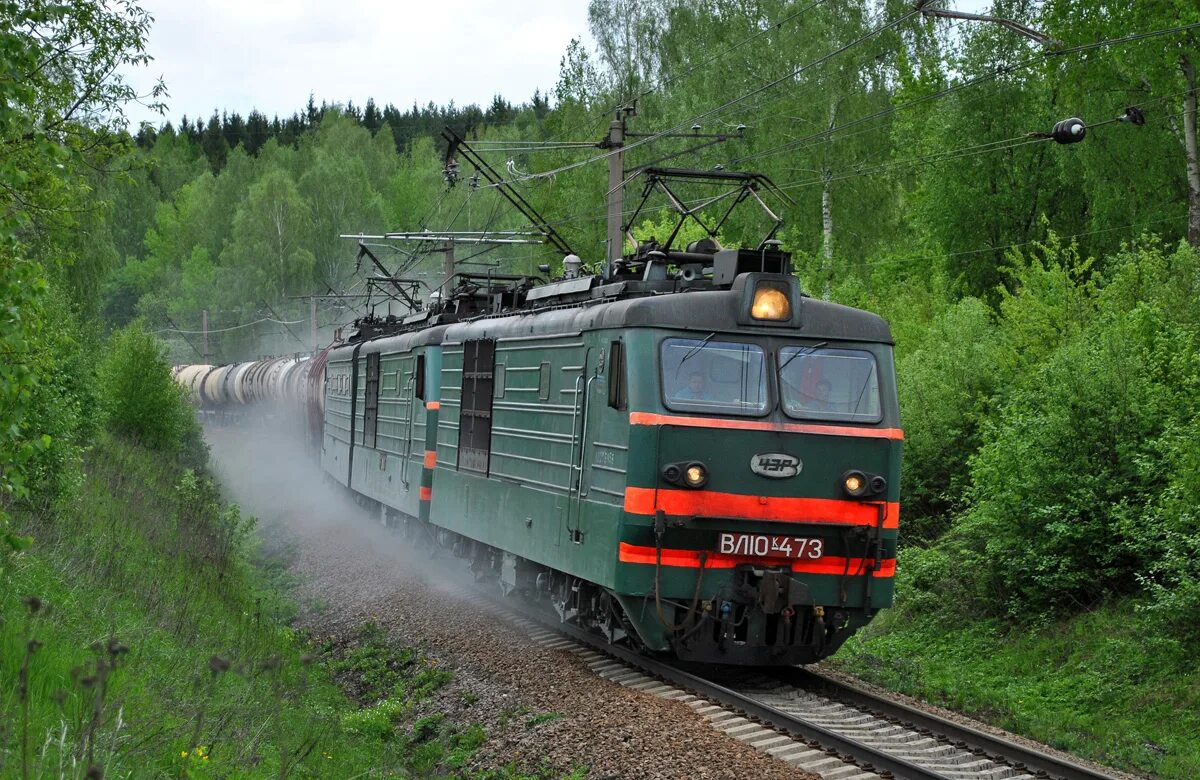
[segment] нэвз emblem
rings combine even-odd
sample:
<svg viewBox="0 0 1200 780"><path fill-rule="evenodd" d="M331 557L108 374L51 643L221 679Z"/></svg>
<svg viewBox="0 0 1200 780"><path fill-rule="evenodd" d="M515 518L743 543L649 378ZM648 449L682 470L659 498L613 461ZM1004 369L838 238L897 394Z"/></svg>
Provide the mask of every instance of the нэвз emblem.
<svg viewBox="0 0 1200 780"><path fill-rule="evenodd" d="M785 453L764 453L753 455L750 464L751 470L755 473L768 478L789 478L798 474L802 468L802 464L799 458Z"/></svg>

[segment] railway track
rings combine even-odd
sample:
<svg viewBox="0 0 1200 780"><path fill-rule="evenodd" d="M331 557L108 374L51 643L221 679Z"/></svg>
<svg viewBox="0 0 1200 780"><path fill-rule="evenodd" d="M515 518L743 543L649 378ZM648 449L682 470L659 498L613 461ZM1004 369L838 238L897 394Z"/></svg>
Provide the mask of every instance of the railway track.
<svg viewBox="0 0 1200 780"><path fill-rule="evenodd" d="M579 628L524 607L493 599L498 608L502 609L540 645L576 653L597 675L631 688L691 706L715 728L787 763L831 780L1110 780L1117 777L863 690L801 668L720 671L689 669L672 662L646 657Z"/></svg>
<svg viewBox="0 0 1200 780"><path fill-rule="evenodd" d="M646 656L575 625L561 622L556 613L500 596L497 591L472 580L465 570L449 567L457 573L449 589L468 601L482 598L541 646L574 653L599 676L639 691L684 703L710 722L714 728L776 758L828 780L1122 780L1114 775L857 688L798 666L770 670L691 668L676 662ZM439 571L445 586L448 571Z"/></svg>

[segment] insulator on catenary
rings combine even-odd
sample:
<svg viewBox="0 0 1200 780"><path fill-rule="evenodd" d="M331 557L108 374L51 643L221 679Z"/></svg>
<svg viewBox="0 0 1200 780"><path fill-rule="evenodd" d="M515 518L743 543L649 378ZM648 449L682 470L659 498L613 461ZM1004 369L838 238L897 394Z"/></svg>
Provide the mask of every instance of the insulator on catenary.
<svg viewBox="0 0 1200 780"><path fill-rule="evenodd" d="M1123 122L1127 122L1136 126L1141 126L1145 124L1145 117L1142 111L1137 106L1127 106L1123 115L1117 118L1117 121Z"/></svg>
<svg viewBox="0 0 1200 780"><path fill-rule="evenodd" d="M1073 117L1058 122L1054 126L1050 134L1050 138L1060 144L1066 144L1077 143L1085 138L1087 129L1085 123L1079 118Z"/></svg>

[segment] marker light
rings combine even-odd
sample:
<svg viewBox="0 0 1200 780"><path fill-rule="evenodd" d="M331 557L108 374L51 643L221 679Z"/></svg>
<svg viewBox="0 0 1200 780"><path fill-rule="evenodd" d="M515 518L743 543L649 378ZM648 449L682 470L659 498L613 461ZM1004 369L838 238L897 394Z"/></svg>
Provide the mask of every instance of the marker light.
<svg viewBox="0 0 1200 780"><path fill-rule="evenodd" d="M752 318L760 320L785 321L791 319L791 311L790 302L785 291L769 283L760 283L755 291L751 312Z"/></svg>
<svg viewBox="0 0 1200 780"><path fill-rule="evenodd" d="M706 484L708 477L707 471L703 464L699 463L693 463L688 465L684 472L683 478L686 485L692 488L698 488L702 487Z"/></svg>

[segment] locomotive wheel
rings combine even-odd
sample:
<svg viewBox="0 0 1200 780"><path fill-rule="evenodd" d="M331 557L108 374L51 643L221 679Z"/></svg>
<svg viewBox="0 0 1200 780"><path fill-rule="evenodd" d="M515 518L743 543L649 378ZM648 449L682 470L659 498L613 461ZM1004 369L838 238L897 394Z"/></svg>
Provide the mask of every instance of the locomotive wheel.
<svg viewBox="0 0 1200 780"><path fill-rule="evenodd" d="M611 645L625 640L628 636L628 632L622 618L620 607L606 590L600 597L600 616L597 621L598 628Z"/></svg>

